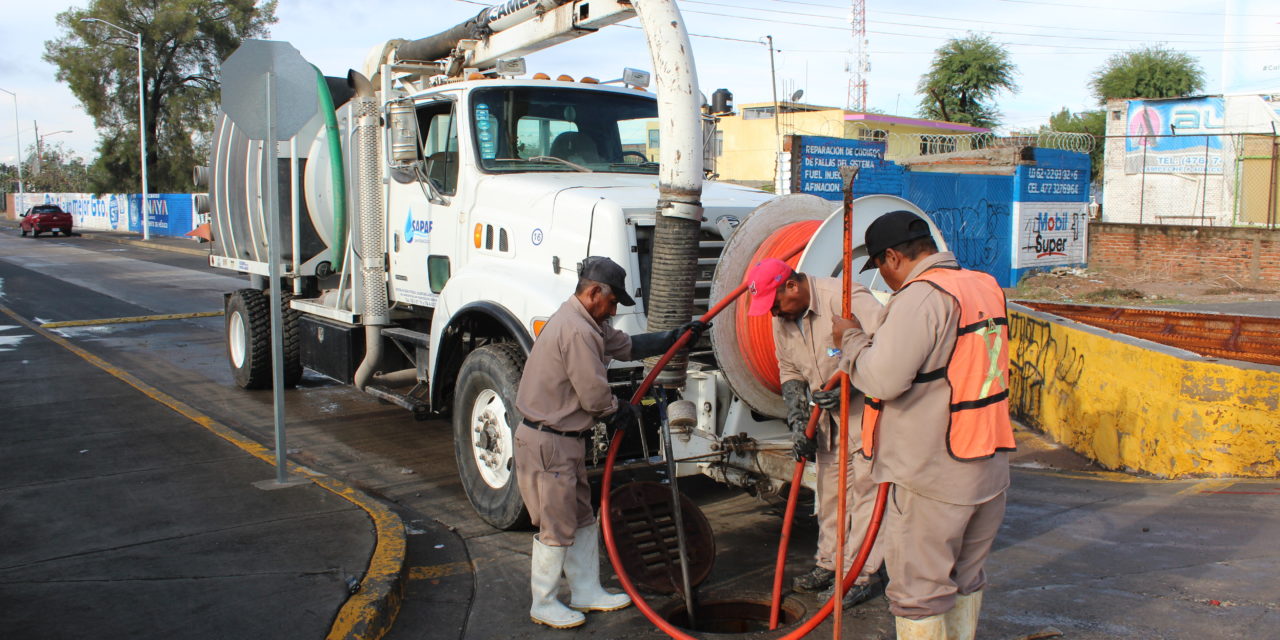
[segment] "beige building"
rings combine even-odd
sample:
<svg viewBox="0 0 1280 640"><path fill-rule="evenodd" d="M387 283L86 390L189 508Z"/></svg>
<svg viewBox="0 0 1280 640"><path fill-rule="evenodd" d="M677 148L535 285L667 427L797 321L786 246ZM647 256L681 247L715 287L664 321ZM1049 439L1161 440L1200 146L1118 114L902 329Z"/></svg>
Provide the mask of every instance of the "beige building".
<svg viewBox="0 0 1280 640"><path fill-rule="evenodd" d="M953 123L871 113L853 112L838 108L785 102L778 105L781 117L774 119L774 102L740 105L737 114L720 117L713 149L719 179L757 186L774 183L775 165L781 154L790 150L780 148L786 135L811 135L853 139L886 141L886 160L896 160L945 149L932 149L938 145L954 145L953 135L990 133L988 129Z"/></svg>

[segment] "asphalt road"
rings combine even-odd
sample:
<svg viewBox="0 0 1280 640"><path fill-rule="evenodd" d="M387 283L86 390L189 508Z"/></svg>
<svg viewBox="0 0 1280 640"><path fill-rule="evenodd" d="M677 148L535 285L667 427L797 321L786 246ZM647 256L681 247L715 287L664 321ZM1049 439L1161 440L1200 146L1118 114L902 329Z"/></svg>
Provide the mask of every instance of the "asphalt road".
<svg viewBox="0 0 1280 640"><path fill-rule="evenodd" d="M1280 552L1274 538L1280 527L1280 481L1157 482L1093 471L1084 460L1024 435L1010 492L1008 513L989 566L990 581L979 638L1016 638L1054 626L1071 638L1280 638ZM288 446L292 460L320 469L398 505L409 532L407 599L388 638L564 638L661 638L634 607L620 612L589 615L587 626L568 633L531 625L527 616L530 533L494 531L473 514L457 479L449 423L441 418L416 423L408 413L308 372L299 388L287 394ZM19 238L16 233L0 235L0 304L22 299L26 317L39 322L221 310L221 295L245 283L208 267L202 258L115 244L90 238ZM272 443L271 395L242 391L234 386L224 357L222 317L60 329L59 334L262 443ZM716 534L716 564L701 596L761 597L769 588L781 512L780 505L698 479L681 485L707 515ZM882 599L846 612L845 638L892 638L892 620ZM811 519L802 522L792 542L791 566L803 571L815 534ZM36 603L41 615L59 616L57 603ZM799 601L811 614L819 603L802 597ZM192 613L191 624L202 624L207 613ZM675 604L666 598L654 598L657 608ZM0 411L13 402L0 397ZM831 634L829 621L817 633Z"/></svg>

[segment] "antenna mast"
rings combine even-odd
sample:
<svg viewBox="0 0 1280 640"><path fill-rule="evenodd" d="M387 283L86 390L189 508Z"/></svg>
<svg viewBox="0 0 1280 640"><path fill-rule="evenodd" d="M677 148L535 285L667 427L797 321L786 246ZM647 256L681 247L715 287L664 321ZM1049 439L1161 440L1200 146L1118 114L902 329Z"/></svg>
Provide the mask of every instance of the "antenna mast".
<svg viewBox="0 0 1280 640"><path fill-rule="evenodd" d="M849 73L847 102L846 106L848 110L858 112L865 111L867 107L867 82L866 75L869 71L869 58L868 43L866 33L866 0L852 0L850 19L852 35L854 43L853 58L846 67Z"/></svg>

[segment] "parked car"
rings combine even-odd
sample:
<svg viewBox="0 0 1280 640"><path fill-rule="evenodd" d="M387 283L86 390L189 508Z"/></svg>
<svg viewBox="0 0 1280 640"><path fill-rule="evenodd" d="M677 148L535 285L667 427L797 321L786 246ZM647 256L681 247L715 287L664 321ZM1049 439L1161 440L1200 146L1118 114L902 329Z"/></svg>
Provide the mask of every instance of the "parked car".
<svg viewBox="0 0 1280 640"><path fill-rule="evenodd" d="M20 227L22 237L30 233L34 236L38 236L43 232L61 233L65 236L70 236L72 232L73 218L70 214L65 212L57 205L46 204L33 206L25 213L21 215Z"/></svg>

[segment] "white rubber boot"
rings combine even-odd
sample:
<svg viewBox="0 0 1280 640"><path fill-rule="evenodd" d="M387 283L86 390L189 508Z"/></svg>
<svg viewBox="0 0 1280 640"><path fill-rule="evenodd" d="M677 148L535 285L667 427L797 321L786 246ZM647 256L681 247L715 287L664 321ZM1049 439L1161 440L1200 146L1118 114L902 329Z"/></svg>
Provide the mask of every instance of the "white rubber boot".
<svg viewBox="0 0 1280 640"><path fill-rule="evenodd" d="M559 629L570 628L582 625L585 621L584 615L563 605L557 598L560 577L565 563L568 547L555 547L544 545L535 537L533 542L531 570L531 583L532 601L530 616L533 622Z"/></svg>
<svg viewBox="0 0 1280 640"><path fill-rule="evenodd" d="M947 640L974 640L976 633L976 628L982 601L983 592L980 590L968 595L957 595L954 607L945 614L946 636Z"/></svg>
<svg viewBox="0 0 1280 640"><path fill-rule="evenodd" d="M896 636L898 640L947 640L945 615L935 615L918 620L914 620L901 617L895 617L896 627Z"/></svg>
<svg viewBox="0 0 1280 640"><path fill-rule="evenodd" d="M610 611L625 608L631 604L631 598L625 593L613 593L605 590L600 583L600 568L598 552L599 539L598 532L598 523L577 529L573 545L569 547L564 566L564 571L571 589L570 607L580 611Z"/></svg>

